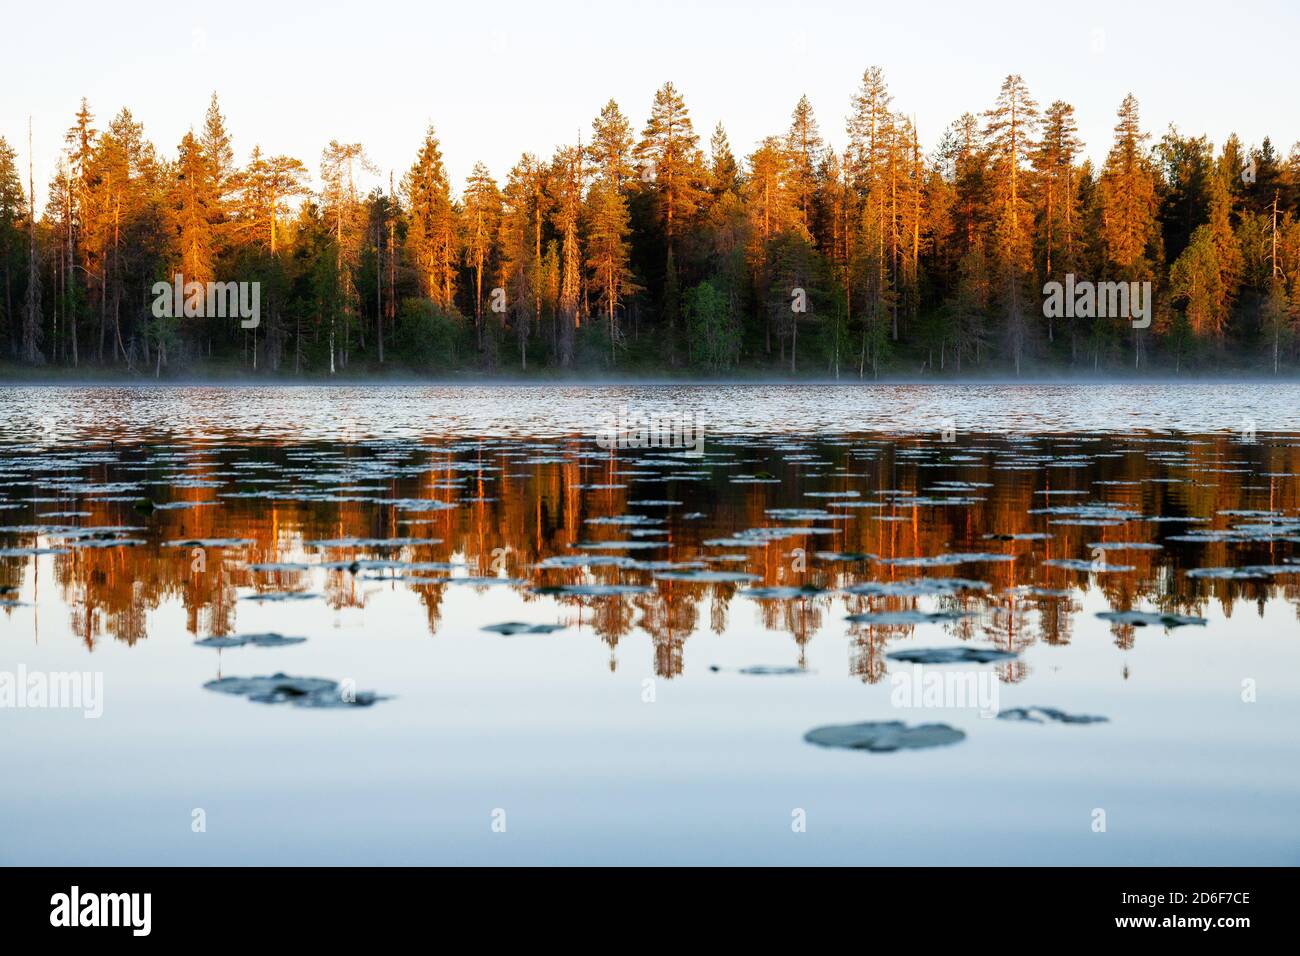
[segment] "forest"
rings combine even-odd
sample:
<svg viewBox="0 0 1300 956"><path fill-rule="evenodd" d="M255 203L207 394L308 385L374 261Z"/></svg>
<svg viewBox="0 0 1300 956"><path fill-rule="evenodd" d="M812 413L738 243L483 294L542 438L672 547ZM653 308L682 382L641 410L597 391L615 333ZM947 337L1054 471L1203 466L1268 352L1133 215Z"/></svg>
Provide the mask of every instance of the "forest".
<svg viewBox="0 0 1300 956"><path fill-rule="evenodd" d="M1135 96L1118 105L1112 141L1099 168L1086 155L1070 103L1038 104L1020 75L1007 76L986 110L962 113L925 153L915 117L897 107L880 68L871 67L848 99L841 152L829 144L807 98L746 155L736 155L721 122L706 137L694 127L686 100L670 81L655 92L641 132L616 101L608 101L583 137L546 157L523 153L501 181L481 162L462 185L449 181L438 135L429 127L404 175L380 174L361 143L329 141L313 171L304 160L257 146L240 162L216 93L199 123L169 153L154 146L128 108L101 122L85 99L74 113L39 215L30 159L0 137L0 376L116 374L145 377L511 376L747 376L845 379L1125 374L1294 376L1300 366L1300 143L1284 157L1268 138L1249 147L1231 135L1222 145L1172 127L1159 136L1143 128ZM261 318L251 329L232 317L155 314L153 286L178 275L188 282L258 282ZM1046 284L1075 281L1151 283L1150 324L1140 329L1123 316L1060 317L1044 307Z"/></svg>

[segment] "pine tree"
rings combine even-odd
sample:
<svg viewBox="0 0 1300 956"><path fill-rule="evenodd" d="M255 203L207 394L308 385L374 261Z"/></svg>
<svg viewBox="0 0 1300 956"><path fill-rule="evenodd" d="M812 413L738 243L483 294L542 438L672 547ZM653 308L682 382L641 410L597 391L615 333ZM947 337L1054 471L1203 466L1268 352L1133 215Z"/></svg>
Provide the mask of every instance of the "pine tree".
<svg viewBox="0 0 1300 956"><path fill-rule="evenodd" d="M648 180L659 199L658 204L668 246L672 248L675 233L688 226L690 216L695 212L700 196L698 139L684 101L671 82L667 82L657 92L637 153L643 165L643 180Z"/></svg>
<svg viewBox="0 0 1300 956"><path fill-rule="evenodd" d="M359 170L374 170L360 143L342 144L333 139L322 154L321 173L325 214L332 223L335 258L334 280L337 284L328 310L329 372L334 375L338 364L347 365L351 328L358 316L359 304L355 278L360 262L360 245L364 238L361 207L356 186L356 175ZM340 330L343 338L340 348L338 337Z"/></svg>
<svg viewBox="0 0 1300 956"><path fill-rule="evenodd" d="M17 154L4 138L0 136L0 281L3 285L0 301L3 312L3 328L9 340L10 350L16 357L22 336L21 325L14 303L16 274L27 266L24 258L20 268L19 249L23 247L20 224L25 216L25 200L17 165Z"/></svg>
<svg viewBox="0 0 1300 956"><path fill-rule="evenodd" d="M478 347L483 349L483 291L484 277L490 272L496 249L502 211L501 195L486 166L479 161L474 167L467 182L461 219L463 231L462 244L467 262L474 276L474 315Z"/></svg>
<svg viewBox="0 0 1300 956"><path fill-rule="evenodd" d="M890 155L895 133L893 126L895 117L890 107L892 101L881 68L872 66L864 74L860 89L852 99L852 112L848 120L850 175L859 198L858 237L854 244L855 269L863 288L861 317L863 337L859 366L861 376L870 343L883 316L889 315L892 337L897 338L891 245L898 223L891 219L894 197L892 193ZM882 350L872 346L873 368Z"/></svg>
<svg viewBox="0 0 1300 956"><path fill-rule="evenodd" d="M266 244L271 256L277 252L278 223L287 213L286 205L290 200L311 194L307 184L308 170L300 160L287 156L263 157L260 148L255 146L249 164L235 179L237 194L235 217L238 228L238 241L244 244Z"/></svg>
<svg viewBox="0 0 1300 956"><path fill-rule="evenodd" d="M784 311L771 305L774 296L780 298L780 290L774 291L774 283L777 279L772 253L779 237L792 230L804 236L796 191L792 188L793 168L791 155L781 138L773 136L767 138L747 160L747 173L741 192L747 208L750 224L749 263L757 300L764 303L766 350L770 355L772 333L776 333L781 344L781 356L784 360L784 335L792 330ZM789 309L791 291L784 292L785 312Z"/></svg>
<svg viewBox="0 0 1300 956"><path fill-rule="evenodd" d="M791 125L786 138L786 147L791 159L790 183L800 215L803 229L807 234L812 235L813 197L818 186L817 174L822 158L824 143L809 100L806 95L801 97L792 114Z"/></svg>
<svg viewBox="0 0 1300 956"><path fill-rule="evenodd" d="M541 223L546 213L542 199L544 192L544 178L541 165L533 155L525 153L509 174L503 196L503 205L500 230L501 263L500 270L500 285L505 291L508 310L518 345L522 370L527 370L528 343L533 325L540 324L540 306L542 295L542 262L540 252Z"/></svg>
<svg viewBox="0 0 1300 956"><path fill-rule="evenodd" d="M718 122L712 134L710 141L709 188L715 199L728 192L737 192L740 185L738 166L722 123Z"/></svg>
<svg viewBox="0 0 1300 956"><path fill-rule="evenodd" d="M1149 136L1141 132L1137 99L1129 93L1119 109L1114 141L1101 175L1098 191L1101 215L1101 238L1106 266L1122 281L1151 281L1152 262L1160 259L1155 247L1159 240L1157 213L1157 183L1154 162L1142 145ZM1140 367L1142 356L1140 333L1134 328L1134 362Z"/></svg>
<svg viewBox="0 0 1300 956"><path fill-rule="evenodd" d="M1032 214L1029 200L1027 159L1035 149L1031 134L1038 119L1037 107L1020 75L1010 75L1004 81L994 107L986 113L985 140L989 147L992 164L994 217L993 224L993 267L997 275L997 296L1004 316L1007 341L1018 374L1030 334L1028 322L1029 282L1032 277Z"/></svg>
<svg viewBox="0 0 1300 956"><path fill-rule="evenodd" d="M551 205L553 212L553 225L560 238L560 270L556 301L559 322L558 339L559 363L561 367L569 367L573 363L575 332L581 324L582 264L579 235L579 222L582 199L582 151L578 146L558 149L552 164L551 184L552 188Z"/></svg>
<svg viewBox="0 0 1300 956"><path fill-rule="evenodd" d="M169 205L173 220L173 231L178 251L178 267L186 282L193 281L205 283L214 279L214 240L213 227L214 207L218 200L215 177L216 167L209 161L209 157L192 132L184 136L178 148L178 159L174 167Z"/></svg>
<svg viewBox="0 0 1300 956"><path fill-rule="evenodd" d="M661 225L665 259L665 275L661 305L661 317L665 323L663 353L671 366L678 363L677 324L678 305L676 288L670 296L668 263L672 263L672 277L675 283L679 259L677 246L680 233L688 228L702 198L701 182L703 175L696 135L685 102L671 82L666 82L656 93L649 118L637 149L637 157L641 164L641 182L655 199L656 216Z"/></svg>
<svg viewBox="0 0 1300 956"><path fill-rule="evenodd" d="M1182 303L1192 335L1199 338L1207 337L1217 339L1222 332L1227 303L1227 291L1223 282L1222 270L1212 231L1206 226L1201 226L1195 232L1190 243L1170 269L1170 295L1175 304Z"/></svg>
<svg viewBox="0 0 1300 956"><path fill-rule="evenodd" d="M123 108L96 141L91 165L90 230L98 247L96 264L101 274L99 358L101 362L110 326L112 353L132 368L138 359L148 362L148 345L143 331L150 313L136 304L145 302L151 285L164 270L171 241L165 224L167 181L164 165L129 110Z"/></svg>
<svg viewBox="0 0 1300 956"><path fill-rule="evenodd" d="M28 141L29 167L28 212L27 221L29 245L26 295L23 328L23 360L30 364L44 364L45 357L40 347L43 335L40 257L37 244L36 229L35 194L31 148L32 137L30 117Z"/></svg>
<svg viewBox="0 0 1300 956"><path fill-rule="evenodd" d="M602 109L600 115L592 122L593 134L592 142L587 148L587 155L596 173L612 184L615 190L623 190L625 182L636 175L634 164L634 138L631 125L612 98Z"/></svg>
<svg viewBox="0 0 1300 956"><path fill-rule="evenodd" d="M225 118L221 112L217 94L213 91L205 117L203 130L199 141L202 153L209 167L208 175L212 183L212 198L208 213L212 229L213 252L218 257L226 252L229 244L228 228L229 206L238 185L238 171L230 135L227 130Z"/></svg>
<svg viewBox="0 0 1300 956"><path fill-rule="evenodd" d="M627 299L639 291L630 267L630 219L626 200L617 189L617 180L601 178L592 187L588 196L588 225L587 262L591 283L597 292L597 302L606 320L608 337L610 366L617 361L617 349L622 340L618 322L620 313Z"/></svg>
<svg viewBox="0 0 1300 956"><path fill-rule="evenodd" d="M457 258L457 218L437 136L430 125L415 161L402 183L409 224L407 246L412 260L423 282L425 294L444 310L452 309Z"/></svg>
<svg viewBox="0 0 1300 956"><path fill-rule="evenodd" d="M1102 241L1106 264L1119 278L1132 279L1149 276L1151 245L1156 235L1156 178L1153 165L1142 144L1149 136L1141 132L1137 100L1131 94L1126 96L1119 110L1114 142L1102 171L1099 186L1102 215Z"/></svg>
<svg viewBox="0 0 1300 956"><path fill-rule="evenodd" d="M1082 148L1072 106L1059 100L1052 103L1043 114L1038 145L1033 154L1033 164L1037 179L1037 208L1039 277L1044 281L1063 281L1063 276L1076 270L1080 225L1079 203L1075 162ZM1049 342L1054 340L1054 328L1050 316L1047 325Z"/></svg>

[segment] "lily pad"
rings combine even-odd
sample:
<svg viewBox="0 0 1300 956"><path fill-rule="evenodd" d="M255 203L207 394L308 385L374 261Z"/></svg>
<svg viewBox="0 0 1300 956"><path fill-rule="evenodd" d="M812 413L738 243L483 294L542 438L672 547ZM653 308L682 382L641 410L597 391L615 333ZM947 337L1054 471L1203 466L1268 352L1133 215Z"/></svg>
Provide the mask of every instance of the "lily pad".
<svg viewBox="0 0 1300 956"><path fill-rule="evenodd" d="M992 553L972 552L970 553L957 553L929 556L882 558L876 559L881 563L897 566L930 567L955 565L969 563L996 562L1010 562L1015 560L1015 555Z"/></svg>
<svg viewBox="0 0 1300 956"><path fill-rule="evenodd" d="M908 749L920 749L956 744L965 738L964 732L944 724L926 724L910 726L900 721L890 721L824 726L815 728L804 735L804 740L820 746L843 748L873 752L891 752Z"/></svg>
<svg viewBox="0 0 1300 956"><path fill-rule="evenodd" d="M1052 559L1042 562L1047 566L1058 567L1070 570L1101 573L1112 572L1122 572L1133 571L1135 567L1127 565L1111 564L1098 561L1091 561L1080 559Z"/></svg>
<svg viewBox="0 0 1300 956"><path fill-rule="evenodd" d="M735 673L752 676L777 676L800 675L809 673L806 669L795 666L781 665L750 665L734 669ZM728 669L712 664L708 670L715 673L723 672Z"/></svg>
<svg viewBox="0 0 1300 956"><path fill-rule="evenodd" d="M278 647L304 643L307 638L299 637L288 637L275 633L208 637L195 641L194 646L200 647L220 649L247 646L266 647Z"/></svg>
<svg viewBox="0 0 1300 956"><path fill-rule="evenodd" d="M1087 724L1103 722L1107 722L1108 718L1100 716L1086 715L1072 715L1054 708L1034 706L1025 708L1015 708L1002 711L997 715L999 719L1038 723L1053 722L1075 724Z"/></svg>
<svg viewBox="0 0 1300 956"><path fill-rule="evenodd" d="M1098 612L1096 616L1102 619L1135 626L1162 626L1167 628L1190 625L1204 625L1208 622L1206 618L1168 613L1155 613L1129 610L1131 611L1117 611Z"/></svg>
<svg viewBox="0 0 1300 956"><path fill-rule="evenodd" d="M972 612L954 611L925 612L913 610L899 611L867 612L847 616L846 620L855 623L890 626L910 625L951 621L971 616Z"/></svg>
<svg viewBox="0 0 1300 956"><path fill-rule="evenodd" d="M654 590L653 586L645 585L619 584L587 584L585 585L568 585L536 587L529 589L531 593L542 595L561 596L593 596L598 597L620 595L648 593Z"/></svg>
<svg viewBox="0 0 1300 956"><path fill-rule="evenodd" d="M740 592L741 596L758 600L785 600L809 597L825 593L825 589L806 585L804 586L777 586L746 589Z"/></svg>
<svg viewBox="0 0 1300 956"><path fill-rule="evenodd" d="M910 648L888 653L888 658L910 663L926 664L989 663L1017 658L1017 653L991 648L958 646L938 648Z"/></svg>
<svg viewBox="0 0 1300 956"><path fill-rule="evenodd" d="M655 575L656 580L673 580L714 583L736 583L760 580L760 575L741 572L706 570L688 570L674 571L670 570L661 572Z"/></svg>
<svg viewBox="0 0 1300 956"><path fill-rule="evenodd" d="M987 591L992 586L987 582L974 579L958 578L919 578L896 581L868 581L848 586L842 589L845 593L887 596L924 596L954 593L967 590L978 591Z"/></svg>
<svg viewBox="0 0 1300 956"><path fill-rule="evenodd" d="M239 596L241 600L249 600L261 602L285 602L303 600L308 600L321 597L319 593L303 591L283 591L279 592L256 592Z"/></svg>
<svg viewBox="0 0 1300 956"><path fill-rule="evenodd" d="M545 634L565 629L566 625L558 624L529 624L521 622L505 622L503 623L484 626L480 630L511 636L518 634Z"/></svg>
<svg viewBox="0 0 1300 956"><path fill-rule="evenodd" d="M197 538L193 539L182 539L163 542L162 547L169 547L184 548L193 547L214 548L247 546L255 543L252 539L236 538Z"/></svg>
<svg viewBox="0 0 1300 956"><path fill-rule="evenodd" d="M1224 579L1235 580L1248 580L1265 579L1275 574L1291 574L1300 573L1300 566L1270 565L1250 565L1238 567L1206 567L1188 570L1187 577L1196 578Z"/></svg>
<svg viewBox="0 0 1300 956"><path fill-rule="evenodd" d="M365 707L385 698L369 691L346 694L337 681L320 678L298 677L277 673L270 676L248 677L225 677L206 682L204 688L222 693L243 696L251 701L271 704L288 703L295 706L312 708Z"/></svg>

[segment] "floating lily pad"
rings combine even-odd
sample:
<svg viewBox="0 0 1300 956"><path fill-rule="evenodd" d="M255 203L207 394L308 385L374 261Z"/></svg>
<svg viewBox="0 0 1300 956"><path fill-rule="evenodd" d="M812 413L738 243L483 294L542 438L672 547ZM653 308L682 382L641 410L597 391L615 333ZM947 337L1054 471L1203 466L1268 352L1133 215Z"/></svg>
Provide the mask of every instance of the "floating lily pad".
<svg viewBox="0 0 1300 956"><path fill-rule="evenodd" d="M658 572L654 577L658 580L674 580L715 583L736 583L760 580L760 575L741 572L706 570L689 570L673 571Z"/></svg>
<svg viewBox="0 0 1300 956"><path fill-rule="evenodd" d="M104 549L118 547L132 547L146 545L146 541L142 539L128 538L95 538L66 541L71 547L79 549Z"/></svg>
<svg viewBox="0 0 1300 956"><path fill-rule="evenodd" d="M338 682L322 678L294 677L278 673L273 675L246 678L226 677L206 682L204 688L222 693L243 696L251 701L271 704L288 703L295 706L315 708L364 707L386 698L369 691L346 694Z"/></svg>
<svg viewBox="0 0 1300 956"><path fill-rule="evenodd" d="M1102 619L1135 626L1162 626L1167 628L1191 625L1204 625L1208 622L1206 618L1168 613L1155 613L1129 610L1117 612L1113 611L1098 612L1096 616Z"/></svg>
<svg viewBox="0 0 1300 956"><path fill-rule="evenodd" d="M505 622L503 623L484 626L480 630L511 636L518 634L545 634L565 629L566 625L558 624L529 624L521 622Z"/></svg>
<svg viewBox="0 0 1300 956"><path fill-rule="evenodd" d="M1300 573L1300 565L1295 566L1277 565L1251 565L1238 567L1207 567L1188 570L1186 573L1188 577L1195 578L1246 580L1265 579L1275 574L1293 574Z"/></svg>
<svg viewBox="0 0 1300 956"><path fill-rule="evenodd" d="M302 591L283 591L279 592L257 592L239 596L241 600L249 600L261 602L284 602L304 600L308 600L321 597L319 593Z"/></svg>
<svg viewBox="0 0 1300 956"><path fill-rule="evenodd" d="M356 547L374 549L398 548L412 546L441 544L441 539L433 538L400 537L394 538L370 538L353 537L346 538L306 541L303 546L320 549Z"/></svg>
<svg viewBox="0 0 1300 956"><path fill-rule="evenodd" d="M998 715L999 719L1038 723L1053 722L1075 724L1086 724L1107 722L1108 718L1100 716L1084 715L1072 715L1054 708L1033 706L1025 708L1015 708L1001 711Z"/></svg>
<svg viewBox="0 0 1300 956"><path fill-rule="evenodd" d="M1162 550L1162 545L1156 543L1129 541L1113 541L1111 542L1094 542L1087 545L1091 549L1106 551L1144 550L1151 551Z"/></svg>
<svg viewBox="0 0 1300 956"><path fill-rule="evenodd" d="M629 541L601 541L599 542L579 542L572 545L573 547L585 550L641 550L666 547L669 542Z"/></svg>
<svg viewBox="0 0 1300 956"><path fill-rule="evenodd" d="M1046 566L1058 567L1076 571L1101 573L1112 572L1125 572L1135 570L1133 566L1104 563L1099 561L1091 561L1080 559L1051 559L1043 562Z"/></svg>
<svg viewBox="0 0 1300 956"><path fill-rule="evenodd" d="M1017 658L1016 653L993 648L959 646L939 648L910 648L887 653L888 658L910 663L925 664L990 663Z"/></svg>
<svg viewBox="0 0 1300 956"><path fill-rule="evenodd" d="M809 597L825 593L825 589L808 585L803 586L778 586L746 589L739 592L744 597L759 600L785 600Z"/></svg>
<svg viewBox="0 0 1300 956"><path fill-rule="evenodd" d="M520 578L485 576L468 576L464 577L451 577L422 579L422 583L434 581L445 584L474 586L478 587L495 586L517 586L527 583L525 579Z"/></svg>
<svg viewBox="0 0 1300 956"><path fill-rule="evenodd" d="M248 546L255 543L252 539L238 538L197 538L193 539L184 539L167 541L162 543L163 547L187 548L192 547L214 548Z"/></svg>
<svg viewBox="0 0 1300 956"><path fill-rule="evenodd" d="M992 586L987 582L973 579L959 578L919 578L897 581L876 581L862 582L842 588L845 593L887 596L923 596L954 593L967 590L986 591Z"/></svg>
<svg viewBox="0 0 1300 956"><path fill-rule="evenodd" d="M249 570L259 572L286 572L307 571L314 566L307 563L301 562L267 562L263 563L254 563L247 566Z"/></svg>
<svg viewBox="0 0 1300 956"><path fill-rule="evenodd" d="M634 514L626 515L587 518L585 523L603 525L629 525L652 524L663 524L665 519L641 515Z"/></svg>
<svg viewBox="0 0 1300 956"><path fill-rule="evenodd" d="M583 567L615 567L624 568L636 566L637 562L632 558L624 556L613 556L578 554L576 555L562 555L548 557L537 563L532 567L547 569L563 569Z"/></svg>
<svg viewBox="0 0 1300 956"><path fill-rule="evenodd" d="M542 595L563 596L592 596L596 597L648 593L655 589L649 585L617 584L585 584L536 587L530 589L531 593Z"/></svg>
<svg viewBox="0 0 1300 956"><path fill-rule="evenodd" d="M926 724L911 726L899 721L830 725L815 728L804 735L804 740L820 746L843 748L873 752L891 752L908 749L920 749L956 744L965 738L964 732L944 724Z"/></svg>
<svg viewBox="0 0 1300 956"><path fill-rule="evenodd" d="M957 620L966 617L972 616L972 612L958 611L947 611L925 612L914 610L866 612L847 616L846 620L851 622L887 626L913 625L927 623L936 623Z"/></svg>
<svg viewBox="0 0 1300 956"><path fill-rule="evenodd" d="M735 673L751 676L778 676L801 675L809 673L806 669L794 666L780 665L750 665L734 669ZM715 673L723 672L729 669L712 664L708 670Z"/></svg>
<svg viewBox="0 0 1300 956"><path fill-rule="evenodd" d="M1015 560L1015 555L995 553L954 553L930 556L884 558L876 559L881 563L897 566L922 567L948 566L969 563L998 562L1010 562Z"/></svg>
<svg viewBox="0 0 1300 956"><path fill-rule="evenodd" d="M288 637L274 633L207 637L194 642L195 646L207 648L221 649L246 646L267 647L276 647L293 645L305 642L307 638L299 637Z"/></svg>
<svg viewBox="0 0 1300 956"><path fill-rule="evenodd" d="M1008 589L1009 592L1021 596L1048 598L1066 598L1073 597L1074 593L1071 589L1057 589L1032 586L1020 586L1014 589Z"/></svg>

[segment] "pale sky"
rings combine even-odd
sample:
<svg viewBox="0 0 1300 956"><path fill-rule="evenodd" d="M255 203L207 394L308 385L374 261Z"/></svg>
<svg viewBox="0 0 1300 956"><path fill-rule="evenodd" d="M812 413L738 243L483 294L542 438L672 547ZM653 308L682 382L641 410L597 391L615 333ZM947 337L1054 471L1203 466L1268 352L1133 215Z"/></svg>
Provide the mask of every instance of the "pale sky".
<svg viewBox="0 0 1300 956"><path fill-rule="evenodd" d="M147 0L124 4L22 4L6 10L7 43L0 59L0 133L18 150L26 176L28 114L33 120L38 203L82 95L88 96L100 129L125 105L164 155L171 157L187 128L200 126L211 91L218 91L241 164L256 143L266 152L294 154L314 172L328 140L362 141L384 180L409 168L427 123L435 124L456 192L476 160L484 160L500 181L525 149L548 157L558 144L589 138L591 120L612 96L641 132L656 88L670 78L684 95L703 148L716 121L723 120L739 159L766 135L784 131L799 95L808 94L827 141L843 149L849 100L868 65L883 67L897 109L915 115L926 149L961 112L988 109L1007 73L1021 73L1041 107L1059 98L1074 104L1089 156L1104 157L1121 99L1131 90L1140 100L1144 127L1157 137L1171 122L1220 144L1233 130L1249 145L1269 135L1283 154L1300 138L1296 44L1300 37L1300 5L1280 0L1242 4L1191 2L928 2L680 0L429 3L377 0L362 3Z"/></svg>

